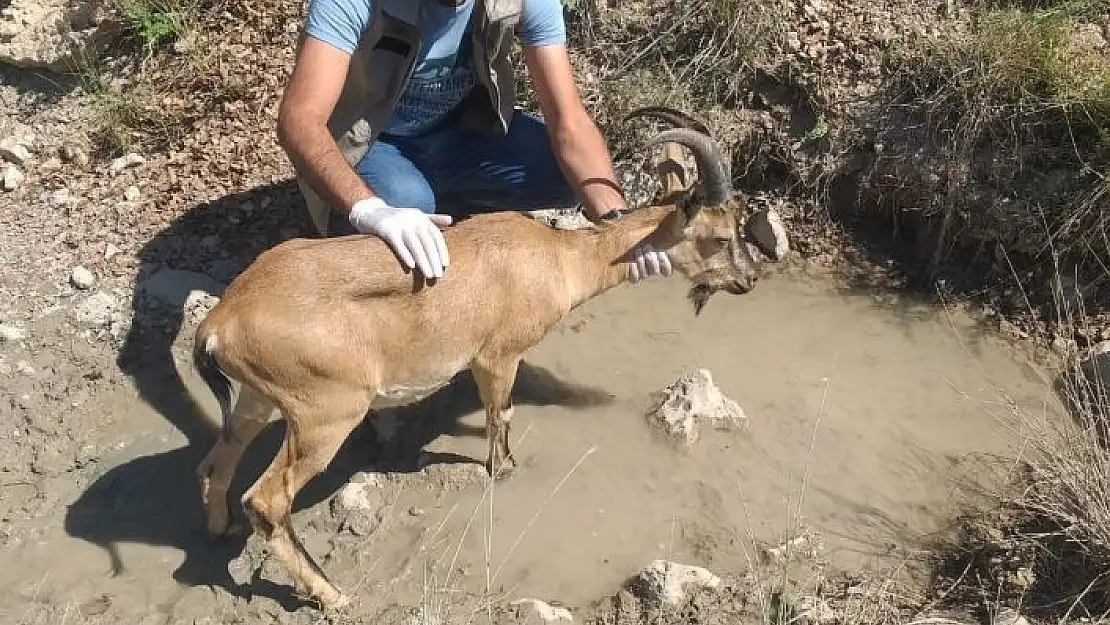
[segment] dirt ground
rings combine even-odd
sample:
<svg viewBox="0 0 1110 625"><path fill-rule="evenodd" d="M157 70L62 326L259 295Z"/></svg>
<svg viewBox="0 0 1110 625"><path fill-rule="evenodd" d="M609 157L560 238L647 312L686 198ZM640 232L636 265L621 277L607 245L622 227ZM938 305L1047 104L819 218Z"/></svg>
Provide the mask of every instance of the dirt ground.
<svg viewBox="0 0 1110 625"><path fill-rule="evenodd" d="M718 297L695 319L678 280L658 280L617 290L577 310L529 356L518 380L514 448L523 470L490 491L479 462L484 456L483 415L468 377L416 407L397 412L394 424L358 431L332 467L299 497L294 520L298 533L335 581L360 598L346 622L390 622L420 605L451 622L485 622L489 614L462 598L488 596L497 605L530 596L568 606L579 618L608 622L612 608L603 602L654 558L706 567L729 580L755 568L763 550L801 535L807 557L828 571L881 572L905 566L922 538L942 529L953 512L967 502L969 481L990 488L992 471L1017 448L1008 400L1028 411L1056 410L1042 371L1019 351L958 310L937 311L899 299L858 293L798 270L784 270L747 297ZM321 615L292 596L282 571L268 563L243 587L228 572L244 542L209 543L205 537L193 471L211 441L203 420L184 432L140 396L132 382L124 380L75 401L63 416L80 461L57 473L34 469L49 445L27 460L25 443L5 432L0 449L9 476L28 460L33 470L1 484L0 621L22 624L69 623L317 622ZM695 366L709 369L722 390L742 406L751 424L746 430L703 431L700 441L684 451L661 439L643 417L650 395ZM255 443L233 488L232 501L259 474L281 438L277 422ZM348 480L367 485L368 508L349 511L335 505L335 492ZM211 423L215 404L182 358L176 367ZM24 421L51 420L29 404Z"/></svg>

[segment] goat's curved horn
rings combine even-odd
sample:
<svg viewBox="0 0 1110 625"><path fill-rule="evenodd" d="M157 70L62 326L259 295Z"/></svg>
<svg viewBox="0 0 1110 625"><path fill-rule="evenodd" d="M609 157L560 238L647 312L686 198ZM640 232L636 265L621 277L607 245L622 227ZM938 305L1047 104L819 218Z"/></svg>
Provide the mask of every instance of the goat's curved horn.
<svg viewBox="0 0 1110 625"><path fill-rule="evenodd" d="M721 152L716 144L708 135L684 128L677 128L660 132L647 141L646 145L650 146L671 142L685 146L693 153L697 168L698 177L702 185L704 203L708 205L722 204L731 194L732 190Z"/></svg>
<svg viewBox="0 0 1110 625"><path fill-rule="evenodd" d="M636 117L650 117L667 122L677 127L684 128L690 128L706 135L712 134L704 122L688 113L670 107L660 106L647 106L630 111L622 120L627 121Z"/></svg>

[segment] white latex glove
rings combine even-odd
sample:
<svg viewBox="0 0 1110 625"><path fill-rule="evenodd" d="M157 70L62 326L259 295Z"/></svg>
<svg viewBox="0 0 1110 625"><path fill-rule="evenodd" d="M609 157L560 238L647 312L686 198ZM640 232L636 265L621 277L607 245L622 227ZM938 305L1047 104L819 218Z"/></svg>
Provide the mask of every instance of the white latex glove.
<svg viewBox="0 0 1110 625"><path fill-rule="evenodd" d="M418 265L425 278L441 278L449 262L448 250L443 236L439 228L448 226L453 222L449 215L429 214L414 208L397 208L389 205L379 197L372 197L358 201L349 213L349 222L360 233L374 234L385 240L400 257L404 265L411 269Z"/></svg>
<svg viewBox="0 0 1110 625"><path fill-rule="evenodd" d="M672 275L672 266L666 253L655 250L651 244L647 244L636 247L633 251L630 280L635 282L652 275L659 275L668 276Z"/></svg>

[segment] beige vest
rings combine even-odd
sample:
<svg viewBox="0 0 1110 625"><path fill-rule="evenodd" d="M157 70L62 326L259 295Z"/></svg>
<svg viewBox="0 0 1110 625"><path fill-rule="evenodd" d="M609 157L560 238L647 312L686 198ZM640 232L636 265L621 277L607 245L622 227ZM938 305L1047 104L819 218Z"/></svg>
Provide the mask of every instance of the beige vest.
<svg viewBox="0 0 1110 625"><path fill-rule="evenodd" d="M416 25L420 2L433 0L375 0L370 26L363 34L353 55L344 88L328 123L329 130L348 163L353 167L361 160L388 121L411 76L423 39ZM481 132L504 135L512 118L516 97L514 69L509 56L525 0L474 0L476 4L471 16L471 31L474 66L478 69L479 85L462 104L462 124ZM332 207L317 194L303 177L298 176L298 183L305 198L310 217L319 233L325 237Z"/></svg>

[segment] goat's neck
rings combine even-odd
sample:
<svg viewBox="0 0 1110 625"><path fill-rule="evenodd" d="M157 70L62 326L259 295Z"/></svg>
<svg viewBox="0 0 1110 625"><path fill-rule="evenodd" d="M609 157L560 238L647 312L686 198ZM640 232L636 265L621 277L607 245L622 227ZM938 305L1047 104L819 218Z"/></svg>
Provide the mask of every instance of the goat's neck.
<svg viewBox="0 0 1110 625"><path fill-rule="evenodd" d="M592 232L578 238L577 245L572 247L572 253L564 268L572 308L628 280L632 266L631 251L644 240L651 238L657 250L664 251L658 235L652 236L672 212L673 206L654 206L637 210L618 221L603 226L599 232Z"/></svg>

